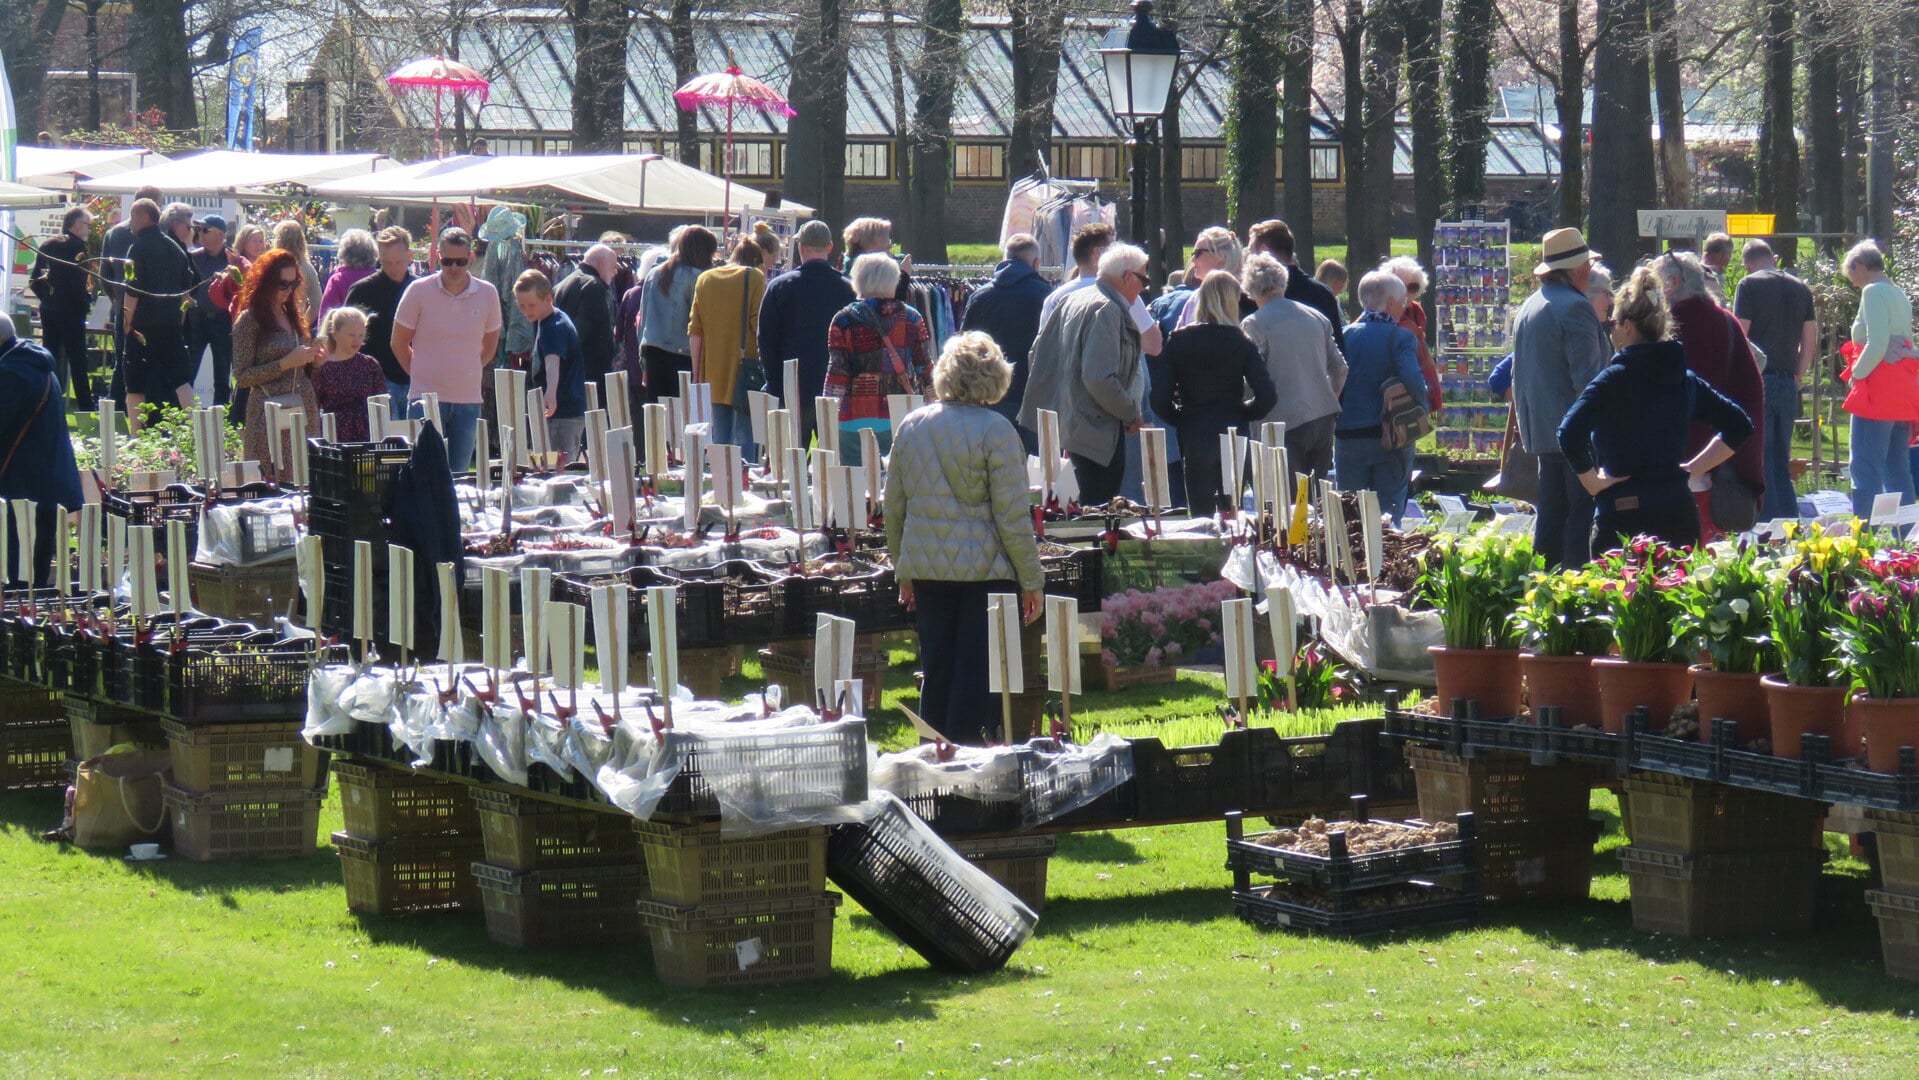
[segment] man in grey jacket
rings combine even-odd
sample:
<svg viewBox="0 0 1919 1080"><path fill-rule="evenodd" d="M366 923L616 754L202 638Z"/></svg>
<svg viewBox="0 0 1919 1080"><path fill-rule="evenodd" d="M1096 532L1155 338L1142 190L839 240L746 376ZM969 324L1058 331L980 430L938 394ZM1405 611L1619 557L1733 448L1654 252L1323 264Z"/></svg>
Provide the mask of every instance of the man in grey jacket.
<svg viewBox="0 0 1919 1080"><path fill-rule="evenodd" d="M1332 471L1334 431L1341 411L1339 400L1349 368L1335 339L1333 325L1315 309L1286 297L1289 275L1296 272L1270 255L1261 253L1247 257L1242 278L1243 290L1259 307L1241 322L1241 330L1259 347L1278 393L1277 403L1262 421L1286 423L1285 442L1291 474L1286 482L1289 495L1296 489L1296 477L1303 474L1319 480Z"/></svg>
<svg viewBox="0 0 1919 1080"><path fill-rule="evenodd" d="M1037 410L1050 408L1059 414L1062 446L1073 462L1082 506L1106 503L1119 493L1125 474L1124 437L1143 427L1143 411L1134 391L1141 361L1141 335L1130 311L1148 283L1147 256L1139 247L1121 244L1108 248L1099 259L1097 284L1069 294L1044 324L1032 351L1032 372L1020 418L1036 427ZM1041 379L1042 373L1057 373L1057 379Z"/></svg>
<svg viewBox="0 0 1919 1080"><path fill-rule="evenodd" d="M1582 566L1590 560L1594 505L1561 451L1557 439L1557 427L1584 387L1607 366L1612 350L1586 292L1592 256L1577 229L1563 228L1548 233L1541 243L1541 262L1534 270L1541 287L1522 305L1514 323L1513 405L1523 446L1539 458L1539 497L1536 509L1534 547L1550 568Z"/></svg>

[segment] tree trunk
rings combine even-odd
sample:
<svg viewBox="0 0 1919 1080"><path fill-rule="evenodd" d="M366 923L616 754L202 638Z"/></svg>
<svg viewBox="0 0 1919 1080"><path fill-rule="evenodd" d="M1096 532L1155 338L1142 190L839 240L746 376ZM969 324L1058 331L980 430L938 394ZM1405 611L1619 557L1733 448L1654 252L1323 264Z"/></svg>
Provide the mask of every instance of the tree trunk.
<svg viewBox="0 0 1919 1080"><path fill-rule="evenodd" d="M1491 45L1494 35L1494 12L1492 0L1457 0L1454 8L1453 51L1449 82L1449 104L1452 111L1450 162L1451 195L1456 211L1467 204L1482 204L1486 198L1486 152L1490 137L1491 89Z"/></svg>
<svg viewBox="0 0 1919 1080"><path fill-rule="evenodd" d="M1285 10L1283 148L1284 214L1295 236L1297 258L1302 266L1315 265L1315 214L1313 201L1311 95L1314 53L1315 9L1313 0L1286 0Z"/></svg>
<svg viewBox="0 0 1919 1080"><path fill-rule="evenodd" d="M575 153L621 153L624 149L624 110L628 33L626 4L617 0L570 0L569 15L575 42L576 68L571 97L573 116L572 148Z"/></svg>
<svg viewBox="0 0 1919 1080"><path fill-rule="evenodd" d="M1231 99L1227 142L1228 214L1234 229L1243 233L1249 225L1274 216L1279 126L1277 85L1283 73L1283 10L1280 0L1250 0L1237 14L1232 27L1234 62L1231 66Z"/></svg>
<svg viewBox="0 0 1919 1080"><path fill-rule="evenodd" d="M699 74L693 24L694 0L673 0L669 15L669 29L676 87L684 85ZM677 157L680 162L697 168L701 167L699 120L701 114L696 110L682 110L674 106L677 121L676 146Z"/></svg>
<svg viewBox="0 0 1919 1080"><path fill-rule="evenodd" d="M1345 183L1347 263L1352 272L1349 290L1356 296L1357 280L1366 270L1356 260L1355 244L1364 232L1370 173L1365 136L1365 98L1366 88L1363 49L1366 18L1363 0L1346 0L1344 31L1339 37L1342 65L1344 104L1340 134L1341 152L1345 167Z"/></svg>
<svg viewBox="0 0 1919 1080"><path fill-rule="evenodd" d="M1444 181L1443 174L1442 63L1438 49L1443 7L1441 0L1412 0L1405 4L1407 95L1411 124L1415 236L1420 264L1430 267L1433 263L1433 226L1443 212Z"/></svg>
<svg viewBox="0 0 1919 1080"><path fill-rule="evenodd" d="M796 28L790 99L796 115L789 120L785 180L786 194L794 200L814 206L823 220L841 223L844 219L847 65L841 0L819 0L815 19L805 19Z"/></svg>
<svg viewBox="0 0 1919 1080"><path fill-rule="evenodd" d="M1799 153L1795 134L1794 77L1794 18L1790 0L1767 0L1767 26L1763 41L1764 78L1761 145L1766 149L1759 177L1758 208L1774 215L1776 233L1797 233L1800 184ZM1773 238L1782 262L1792 266L1796 257L1797 239L1784 240Z"/></svg>
<svg viewBox="0 0 1919 1080"><path fill-rule="evenodd" d="M133 6L128 48L138 80L143 104L158 110L168 128L178 129L198 128L198 119L186 25L186 0L142 0Z"/></svg>
<svg viewBox="0 0 1919 1080"><path fill-rule="evenodd" d="M1559 145L1561 179L1555 225L1562 227L1579 227L1585 213L1585 196L1584 53L1580 29L1580 0L1559 0L1559 75L1555 92L1555 103L1561 135Z"/></svg>
<svg viewBox="0 0 1919 1080"><path fill-rule="evenodd" d="M1831 40L1832 27L1827 12L1818 4L1807 9L1806 48L1807 85L1806 90L1807 175L1811 197L1810 203L1816 231L1838 231L1846 228L1844 207L1845 119L1841 114L1839 52ZM1818 240L1819 250L1831 254L1836 246L1831 240Z"/></svg>
<svg viewBox="0 0 1919 1080"><path fill-rule="evenodd" d="M1871 43L1872 70L1870 87L1871 115L1868 137L1866 224L1867 235L1889 243L1894 229L1894 186L1897 169L1895 156L1896 134L1900 124L1899 101L1900 53L1906 45L1889 34L1881 33Z"/></svg>
<svg viewBox="0 0 1919 1080"><path fill-rule="evenodd" d="M900 244L902 250L912 251L915 234L913 187L912 180L915 165L913 149L918 137L915 122L906 109L903 72L905 64L898 37L899 29L893 0L880 0L884 40L891 80L891 97L895 127L895 173L899 212L893 224L892 238Z"/></svg>
<svg viewBox="0 0 1919 1080"><path fill-rule="evenodd" d="M14 97L18 126L23 142L42 129L42 97L46 70L54 39L67 6L67 0L8 0L0 5L0 16L5 18L9 27L31 27L29 33L16 32L0 35L0 58L4 58L10 87Z"/></svg>
<svg viewBox="0 0 1919 1080"><path fill-rule="evenodd" d="M1368 193L1361 225L1350 226L1349 252L1352 270L1361 273L1378 265L1389 254L1396 192L1394 161L1396 140L1395 125L1406 39L1404 19L1409 0L1387 0L1373 11L1367 24L1365 152Z"/></svg>
<svg viewBox="0 0 1919 1080"><path fill-rule="evenodd" d="M923 45L916 79L915 126L920 137L915 141L912 191L915 223L913 251L920 260L932 263L948 262L945 225L952 119L960 74L965 62L964 19L962 0L928 0L922 17Z"/></svg>
<svg viewBox="0 0 1919 1080"><path fill-rule="evenodd" d="M1865 165L1868 153L1865 131L1867 80L1863 64L1851 64L1842 69L1840 87L1840 108L1844 124L1843 129L1845 154L1843 176L1843 220L1835 230L1849 233L1863 232L1866 198L1864 181Z"/></svg>
<svg viewBox="0 0 1919 1080"><path fill-rule="evenodd" d="M1664 206L1683 208L1692 205L1690 165L1686 150L1684 89L1681 82L1676 5L1674 0L1646 0L1652 44L1652 74L1655 87L1660 128L1658 144Z"/></svg>
<svg viewBox="0 0 1919 1080"><path fill-rule="evenodd" d="M1012 111L1007 167L1009 185L1045 162L1049 170L1066 8L1062 0L1014 0L1009 7L1010 20L1009 31L1012 69Z"/></svg>
<svg viewBox="0 0 1919 1080"><path fill-rule="evenodd" d="M1587 232L1588 246L1605 253L1614 267L1629 268L1640 256L1654 254L1655 245L1638 237L1637 209L1653 207L1655 167L1651 133L1646 0L1599 0L1594 88L1591 215Z"/></svg>

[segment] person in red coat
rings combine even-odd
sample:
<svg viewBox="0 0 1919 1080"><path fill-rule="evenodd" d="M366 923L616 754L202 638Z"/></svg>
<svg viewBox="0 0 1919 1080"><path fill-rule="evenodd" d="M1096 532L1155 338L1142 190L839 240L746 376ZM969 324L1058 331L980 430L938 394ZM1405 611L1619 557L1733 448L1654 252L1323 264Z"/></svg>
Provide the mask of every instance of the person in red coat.
<svg viewBox="0 0 1919 1080"><path fill-rule="evenodd" d="M1683 344L1688 368L1750 416L1764 416L1764 391L1761 371L1744 332L1735 319L1715 302L1708 288L1705 267L1694 252L1675 250L1660 257L1653 264L1672 312L1675 336ZM1729 465L1756 507L1764 494L1764 431L1758 429L1739 448ZM1712 494L1710 490L1697 492L1704 540L1709 542L1731 531L1751 527L1743 522L1715 521L1711 510ZM1688 458L1703 448L1717 434L1709 424L1695 421L1684 450Z"/></svg>
<svg viewBox="0 0 1919 1080"><path fill-rule="evenodd" d="M1427 383L1426 406L1431 413L1439 414L1443 403L1441 379L1428 341L1427 316L1418 299L1429 283L1428 276L1415 258L1402 256L1387 260L1381 268L1400 278L1407 288L1407 302L1397 324L1412 333L1417 341L1420 370Z"/></svg>

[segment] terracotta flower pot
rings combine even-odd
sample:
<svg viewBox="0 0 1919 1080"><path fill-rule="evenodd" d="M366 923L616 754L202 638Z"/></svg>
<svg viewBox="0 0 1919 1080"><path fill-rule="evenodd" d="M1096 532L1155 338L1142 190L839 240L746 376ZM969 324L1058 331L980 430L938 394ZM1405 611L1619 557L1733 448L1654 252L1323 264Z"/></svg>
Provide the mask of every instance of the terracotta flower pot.
<svg viewBox="0 0 1919 1080"><path fill-rule="evenodd" d="M1768 675L1761 680L1767 699L1773 756L1799 758L1802 734L1826 735L1831 741L1834 757L1839 756L1845 724L1847 690L1843 686L1813 687L1795 687L1778 675Z"/></svg>
<svg viewBox="0 0 1919 1080"><path fill-rule="evenodd" d="M1701 742L1710 741L1712 734L1712 720L1719 719L1731 720L1736 724L1732 745L1740 747L1759 738L1770 738L1767 697L1761 685L1761 676L1756 673L1730 673L1715 671L1705 664L1691 667L1697 699Z"/></svg>
<svg viewBox="0 0 1919 1080"><path fill-rule="evenodd" d="M1528 703L1536 716L1542 707L1559 707L1564 727L1601 726L1603 715L1600 711L1596 678L1591 657L1585 655L1557 656L1522 653L1520 661L1526 684Z"/></svg>
<svg viewBox="0 0 1919 1080"><path fill-rule="evenodd" d="M1664 731L1675 709L1691 699L1692 673L1686 664L1630 662L1618 657L1599 657L1592 660L1597 680L1603 731L1617 734L1624 733L1626 715L1641 705L1650 711L1655 733Z"/></svg>
<svg viewBox="0 0 1919 1080"><path fill-rule="evenodd" d="M1518 716L1522 704L1520 654L1517 650L1483 649L1455 649L1431 645L1428 649L1434 660L1437 685L1436 696L1443 712L1450 710L1453 699L1476 700L1479 715L1485 719Z"/></svg>
<svg viewBox="0 0 1919 1080"><path fill-rule="evenodd" d="M1899 748L1903 746L1919 747L1919 697L1877 699L1859 695L1852 698L1852 706L1861 721L1866 749L1867 767L1874 772L1892 773L1897 769Z"/></svg>

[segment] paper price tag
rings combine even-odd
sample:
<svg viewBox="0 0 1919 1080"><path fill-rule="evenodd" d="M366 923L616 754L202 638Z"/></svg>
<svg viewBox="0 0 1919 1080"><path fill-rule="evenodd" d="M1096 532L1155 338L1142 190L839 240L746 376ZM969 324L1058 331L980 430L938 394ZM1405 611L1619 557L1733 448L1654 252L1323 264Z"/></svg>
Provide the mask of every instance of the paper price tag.
<svg viewBox="0 0 1919 1080"><path fill-rule="evenodd" d="M1442 532L1463 534L1469 531L1472 526L1475 516L1473 512L1469 510L1446 511L1440 527Z"/></svg>
<svg viewBox="0 0 1919 1080"><path fill-rule="evenodd" d="M1897 492L1882 492L1874 495L1870 510L1869 524L1873 526L1892 524L1900 508L1901 494Z"/></svg>

